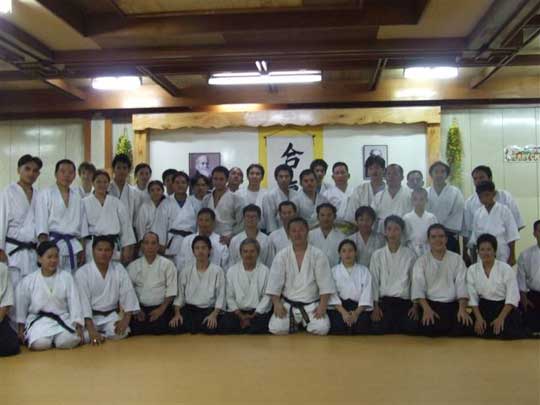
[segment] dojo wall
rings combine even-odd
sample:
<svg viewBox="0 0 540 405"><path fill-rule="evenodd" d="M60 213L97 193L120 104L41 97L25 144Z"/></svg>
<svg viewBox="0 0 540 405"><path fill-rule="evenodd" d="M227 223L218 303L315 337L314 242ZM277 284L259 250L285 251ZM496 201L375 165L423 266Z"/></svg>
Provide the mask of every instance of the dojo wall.
<svg viewBox="0 0 540 405"><path fill-rule="evenodd" d="M375 125L362 127L340 126L328 126L323 129L324 143L324 159L331 164L337 161L344 161L350 166L351 176L351 184L356 185L362 182L362 145L388 145L388 161L401 163L405 171L416 169L426 172L426 146L425 127L421 125L405 125L401 126ZM189 152L220 152L223 166L238 166L245 170L249 164L258 161L258 128L228 128L226 129L191 129L168 131L153 131L150 138L150 162L156 178L167 168L180 168L188 170ZM329 172L326 181L332 182Z"/></svg>
<svg viewBox="0 0 540 405"><path fill-rule="evenodd" d="M444 157L448 129L456 118L461 133L464 150L463 170L464 174L464 194L468 197L473 191L473 184L470 175L472 169L476 166L482 164L490 166L493 172L493 178L497 188L508 190L516 199L527 227L521 231L521 239L518 243L517 252L535 242L532 236L532 223L540 217L539 185L540 177L540 168L538 162L528 163L505 162L503 150L505 146L512 145L522 146L531 144L540 145L540 108L526 108L498 109L493 109L443 110L441 121L441 152Z"/></svg>
<svg viewBox="0 0 540 405"><path fill-rule="evenodd" d="M66 157L77 163L82 161L84 156L83 145L83 122L79 120L26 120L24 121L0 121L0 187L4 187L17 179L17 162L19 157L27 153L41 157L44 163L37 185L41 187L54 183L54 168L56 161Z"/></svg>

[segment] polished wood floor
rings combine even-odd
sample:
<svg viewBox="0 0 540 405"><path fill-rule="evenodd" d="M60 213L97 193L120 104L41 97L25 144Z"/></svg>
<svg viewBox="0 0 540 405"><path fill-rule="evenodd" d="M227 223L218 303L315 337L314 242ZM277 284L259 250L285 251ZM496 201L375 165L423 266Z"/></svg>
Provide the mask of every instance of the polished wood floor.
<svg viewBox="0 0 540 405"><path fill-rule="evenodd" d="M286 337L262 336L191 336L137 337L118 342L108 342L101 347L84 347L69 351L53 350L36 354L25 350L21 355L9 358L0 358L0 405L33 404L131 404L326 404L481 405L540 405L540 340L532 340L509 342L487 341L476 339L433 339L398 336L364 337L319 337L300 334Z"/></svg>

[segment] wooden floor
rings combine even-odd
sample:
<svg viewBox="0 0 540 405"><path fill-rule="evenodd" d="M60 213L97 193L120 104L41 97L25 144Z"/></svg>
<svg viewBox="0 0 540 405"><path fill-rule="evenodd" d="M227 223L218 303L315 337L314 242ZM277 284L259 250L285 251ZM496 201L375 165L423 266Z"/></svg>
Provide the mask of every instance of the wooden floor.
<svg viewBox="0 0 540 405"><path fill-rule="evenodd" d="M40 353L32 353L26 350L19 356L0 359L0 405L39 404L251 404L360 404L463 405L467 404L506 405L540 405L540 340L508 342L487 341L476 339L433 339L398 336L366 337L319 337L300 334L293 336L192 336L138 337L119 342L109 342L97 348L87 346L70 351L53 350Z"/></svg>

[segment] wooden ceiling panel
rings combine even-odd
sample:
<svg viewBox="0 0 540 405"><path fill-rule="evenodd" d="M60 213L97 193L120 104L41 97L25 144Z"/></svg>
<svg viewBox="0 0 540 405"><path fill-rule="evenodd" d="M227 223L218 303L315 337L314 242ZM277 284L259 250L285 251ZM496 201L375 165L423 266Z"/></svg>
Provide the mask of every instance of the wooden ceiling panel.
<svg viewBox="0 0 540 405"><path fill-rule="evenodd" d="M206 75L167 75L166 78L175 86L179 89L183 89L191 87L206 87L208 78Z"/></svg>
<svg viewBox="0 0 540 405"><path fill-rule="evenodd" d="M189 47L200 47L221 45L225 45L225 39L221 33L211 33L203 34L183 35L173 32L166 27L158 31L151 30L147 32L133 33L118 35L99 35L92 38L102 49L135 48L172 47L176 46Z"/></svg>
<svg viewBox="0 0 540 405"><path fill-rule="evenodd" d="M302 0L203 0L205 1L197 0L114 0L117 6L127 15L156 14L181 12L179 13L192 12L205 12L266 9L271 8L289 8L300 7L304 4Z"/></svg>
<svg viewBox="0 0 540 405"><path fill-rule="evenodd" d="M383 26L379 29L378 39L413 38L434 38L457 37L464 37L470 34L470 33L495 0L430 0L418 24L416 25L405 25Z"/></svg>
<svg viewBox="0 0 540 405"><path fill-rule="evenodd" d="M23 80L21 81L0 81L0 91L19 91L38 90L49 89L50 87L42 81L34 80Z"/></svg>

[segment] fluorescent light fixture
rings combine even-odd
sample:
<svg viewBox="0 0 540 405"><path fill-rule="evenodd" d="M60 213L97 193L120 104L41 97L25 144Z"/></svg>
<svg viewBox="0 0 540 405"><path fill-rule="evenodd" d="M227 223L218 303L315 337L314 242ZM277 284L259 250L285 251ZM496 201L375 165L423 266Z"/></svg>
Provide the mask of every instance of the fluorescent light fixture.
<svg viewBox="0 0 540 405"><path fill-rule="evenodd" d="M412 67L410 68L406 68L404 73L404 77L408 79L450 79L458 77L458 69L455 67Z"/></svg>
<svg viewBox="0 0 540 405"><path fill-rule="evenodd" d="M92 79L92 88L99 90L135 90L141 86L141 78L136 76L122 76L120 77L99 77Z"/></svg>
<svg viewBox="0 0 540 405"><path fill-rule="evenodd" d="M257 72L235 73L222 73L214 74L209 78L208 83L211 85L254 85L277 84L287 84L310 83L319 82L323 79L320 71L308 70L299 70L297 71L281 71L271 72L267 74L261 74Z"/></svg>
<svg viewBox="0 0 540 405"><path fill-rule="evenodd" d="M0 13L5 14L10 14L12 11L12 0L0 0Z"/></svg>

